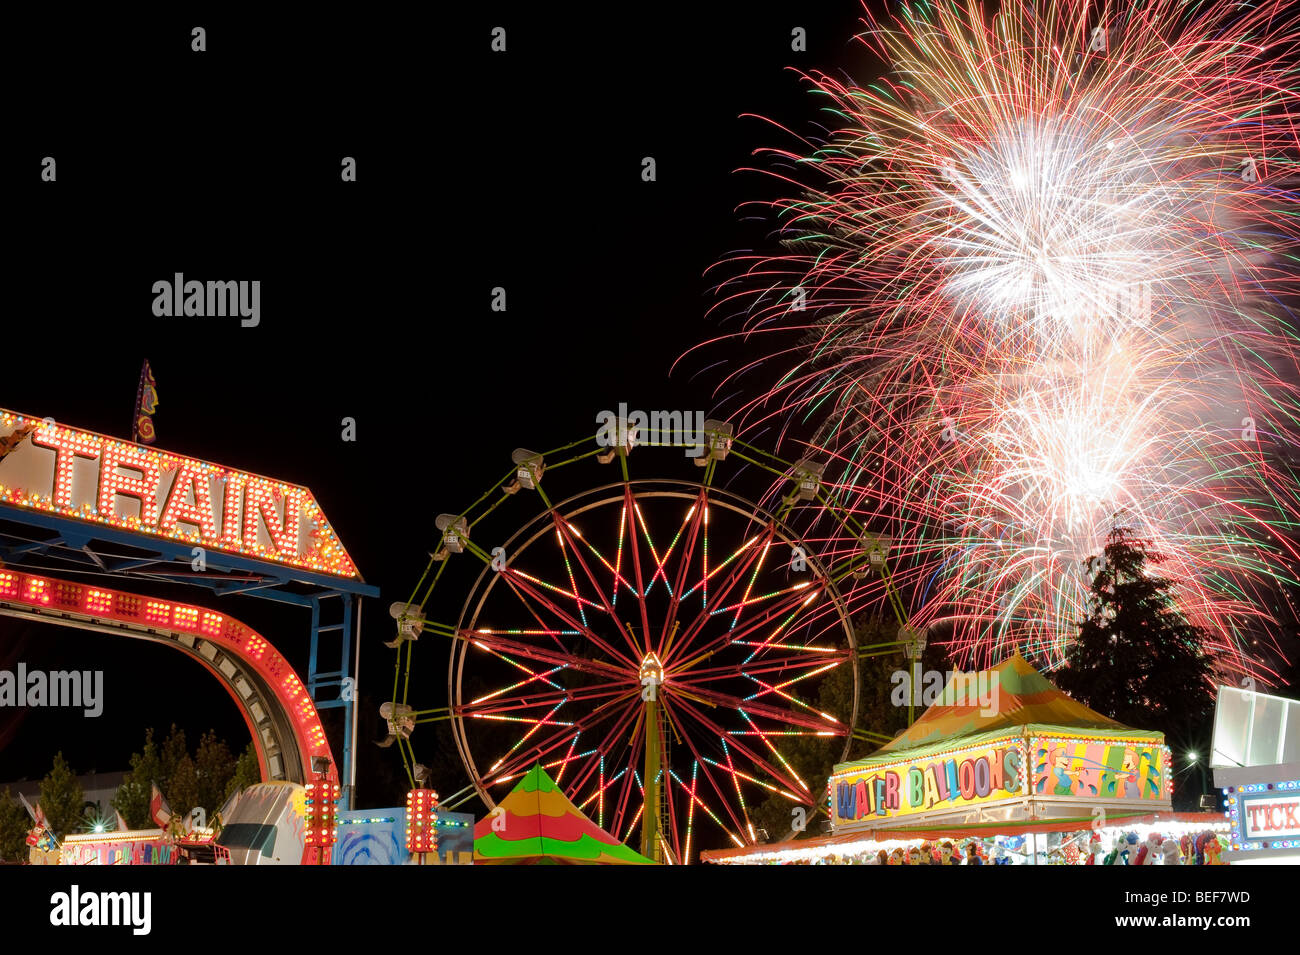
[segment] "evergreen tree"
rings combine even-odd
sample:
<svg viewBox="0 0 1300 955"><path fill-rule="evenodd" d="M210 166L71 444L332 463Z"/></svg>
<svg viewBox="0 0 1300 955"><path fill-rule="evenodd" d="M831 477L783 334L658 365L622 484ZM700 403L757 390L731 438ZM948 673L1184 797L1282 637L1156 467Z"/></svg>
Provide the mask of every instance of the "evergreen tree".
<svg viewBox="0 0 1300 955"><path fill-rule="evenodd" d="M228 798L237 791L241 791L246 788L262 781L260 768L255 749L251 740L236 762L233 776L227 785L224 797Z"/></svg>
<svg viewBox="0 0 1300 955"><path fill-rule="evenodd" d="M173 724L161 746L155 742L153 729L147 730L143 751L132 755L129 770L112 801L112 806L119 811L132 828L152 828L156 825L149 812L153 783L157 784L175 815L186 816L194 807L203 806L210 819L233 791L236 784L243 788L262 779L251 741L239 760L234 760L227 743L210 730L201 736L197 750L192 756L187 749L185 732Z"/></svg>
<svg viewBox="0 0 1300 955"><path fill-rule="evenodd" d="M194 807L201 805L199 798L200 783L195 763L187 752L178 757L169 776L166 787L163 791L173 815L186 818Z"/></svg>
<svg viewBox="0 0 1300 955"><path fill-rule="evenodd" d="M120 813L132 829L154 828L154 823L149 813L149 805L153 783L157 781L160 787L165 783L160 754L153 737L155 732L151 728L147 730L143 752L131 754L129 770L110 803Z"/></svg>
<svg viewBox="0 0 1300 955"><path fill-rule="evenodd" d="M0 795L0 861L8 863L17 863L26 862L28 858L28 848L25 837L33 824L26 810L7 788Z"/></svg>
<svg viewBox="0 0 1300 955"><path fill-rule="evenodd" d="M1205 632L1182 616L1175 603L1172 582L1151 571L1164 558L1125 528L1115 528L1108 538L1103 554L1084 563L1094 574L1087 618L1080 622L1078 636L1066 653L1066 666L1053 675L1057 685L1077 701L1130 727L1161 730L1176 754L1205 740L1212 715L1213 660L1204 650Z"/></svg>
<svg viewBox="0 0 1300 955"><path fill-rule="evenodd" d="M159 750L162 778L158 780L161 789L170 798L167 787L182 761L190 757L184 730L172 723L168 736L163 742Z"/></svg>
<svg viewBox="0 0 1300 955"><path fill-rule="evenodd" d="M203 807L210 818L224 803L231 781L236 771L237 763L226 742L217 738L214 730L210 730L201 737L194 759L197 782L196 804Z"/></svg>
<svg viewBox="0 0 1300 955"><path fill-rule="evenodd" d="M40 806L49 827L59 838L79 831L83 820L84 792L74 773L60 751L55 757L51 770L40 783Z"/></svg>

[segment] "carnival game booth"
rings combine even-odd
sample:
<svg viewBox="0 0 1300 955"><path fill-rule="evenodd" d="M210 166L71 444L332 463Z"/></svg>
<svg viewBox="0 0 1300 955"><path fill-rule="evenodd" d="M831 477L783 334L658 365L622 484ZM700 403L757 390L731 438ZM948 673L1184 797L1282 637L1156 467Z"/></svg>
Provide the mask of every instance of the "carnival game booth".
<svg viewBox="0 0 1300 955"><path fill-rule="evenodd" d="M591 822L564 794L538 764L523 776L507 797L474 827L474 864L653 865L657 863L626 846Z"/></svg>
<svg viewBox="0 0 1300 955"><path fill-rule="evenodd" d="M975 828L1043 821L1091 825L1102 811L1110 822L1171 810L1171 755L1160 732L1128 728L1067 697L1018 654L989 670L952 676L939 699L906 731L866 759L838 765L829 781L833 833L838 834L861 830Z"/></svg>
<svg viewBox="0 0 1300 955"><path fill-rule="evenodd" d="M908 864L919 856L922 864L1217 864L1228 826L1221 815L1172 813L1171 756L1161 733L1124 726L1067 697L1018 654L988 670L952 676L937 701L909 729L866 759L838 765L829 780L832 837L702 853L704 861L728 864Z"/></svg>
<svg viewBox="0 0 1300 955"><path fill-rule="evenodd" d="M990 670L952 676L937 701L907 731L866 759L838 765L829 780L832 837L702 853L704 862L734 864L1216 864L1229 826L1219 814L1176 814L1171 811L1170 753L1160 733L1126 727L1067 697L1017 654Z"/></svg>
<svg viewBox="0 0 1300 955"><path fill-rule="evenodd" d="M1231 830L1221 813L1155 813L1088 828L1079 820L984 824L975 826L944 826L926 829L910 827L867 831L700 853L703 862L730 865L866 865L887 864L1022 865L1222 865Z"/></svg>

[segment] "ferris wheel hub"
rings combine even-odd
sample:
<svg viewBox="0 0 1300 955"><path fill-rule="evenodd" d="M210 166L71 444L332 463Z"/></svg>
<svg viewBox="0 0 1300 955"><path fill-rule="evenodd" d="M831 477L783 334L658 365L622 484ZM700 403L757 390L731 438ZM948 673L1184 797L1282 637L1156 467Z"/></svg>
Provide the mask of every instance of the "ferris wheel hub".
<svg viewBox="0 0 1300 955"><path fill-rule="evenodd" d="M656 654L652 651L646 654L641 663L640 672L640 682L642 686L658 688L664 681L664 675L663 666ZM652 690L649 698L653 698L656 692Z"/></svg>

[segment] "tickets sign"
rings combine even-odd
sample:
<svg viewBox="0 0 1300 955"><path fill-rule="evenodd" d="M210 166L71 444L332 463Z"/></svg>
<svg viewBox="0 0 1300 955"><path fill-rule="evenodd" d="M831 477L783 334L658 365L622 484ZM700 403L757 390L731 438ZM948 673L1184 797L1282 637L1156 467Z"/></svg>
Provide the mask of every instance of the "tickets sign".
<svg viewBox="0 0 1300 955"><path fill-rule="evenodd" d="M180 455L0 410L0 502L96 524L345 578L359 579L358 571L308 489Z"/></svg>
<svg viewBox="0 0 1300 955"><path fill-rule="evenodd" d="M1300 839L1300 795L1273 795L1268 797L1244 801L1242 811L1244 836L1249 840Z"/></svg>
<svg viewBox="0 0 1300 955"><path fill-rule="evenodd" d="M1288 856L1300 849L1300 778L1274 782L1253 782L1225 787L1225 800L1227 815L1232 828L1231 847L1234 852L1251 852L1265 850L1274 855L1280 849Z"/></svg>

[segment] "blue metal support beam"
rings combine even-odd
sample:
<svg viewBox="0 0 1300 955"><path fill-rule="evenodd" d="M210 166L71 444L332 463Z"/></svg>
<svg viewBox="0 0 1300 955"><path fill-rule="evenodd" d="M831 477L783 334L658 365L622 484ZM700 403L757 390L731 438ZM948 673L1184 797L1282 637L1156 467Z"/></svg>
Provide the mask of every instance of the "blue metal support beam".
<svg viewBox="0 0 1300 955"><path fill-rule="evenodd" d="M310 601L311 629L307 683L308 690L318 710L343 708L344 741L339 778L345 783L341 790L340 807L349 810L352 792L347 780L351 779L352 758L353 710L355 703L355 687L351 673L352 661L351 646L353 593L338 592L315 595ZM339 634L339 666L335 669L321 671L321 635ZM341 601L339 622L325 624L321 623L321 601L336 597ZM334 655L327 651L327 656L332 660Z"/></svg>
<svg viewBox="0 0 1300 955"><path fill-rule="evenodd" d="M44 541L22 541L9 545L0 544L0 558L17 563L21 555L42 551L65 560L94 564L83 550L93 540L128 547L148 554L138 558L99 553L101 560L104 556L126 561L131 569L158 564L183 564L188 567L194 558L195 546L187 542L166 540L105 525L89 527L83 522L13 505L0 504L0 519L41 529L56 535ZM264 561L214 550L205 550L204 559L209 576L198 575L190 582L215 589L227 583L219 575L223 573L245 574L273 582L277 587L295 584L317 589L324 593L345 592L367 596L378 596L378 588L361 581L321 574L269 561Z"/></svg>
<svg viewBox="0 0 1300 955"><path fill-rule="evenodd" d="M195 546L188 542L169 540L114 527L94 524L0 503L0 521L21 526L18 534L0 529L0 562L56 573L85 573L209 588L216 596L243 595L309 608L311 615L309 659L306 686L318 710L342 708L344 721L343 752L340 762L341 807L348 810L353 797L354 765L355 682L353 672L353 598L379 595L379 589L362 581L331 576L215 550L203 550L203 571L194 570ZM341 607L330 623L321 623L321 603L338 597ZM338 634L338 665L334 664L333 647L322 651L321 637ZM324 651L326 670L319 669ZM112 553L118 547L129 549L124 553Z"/></svg>

